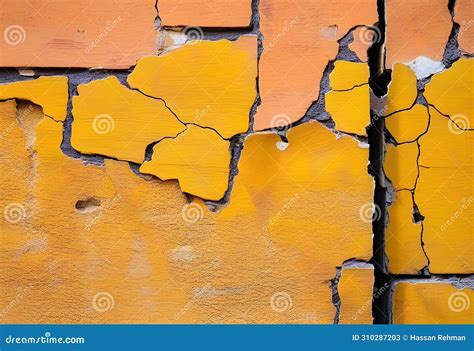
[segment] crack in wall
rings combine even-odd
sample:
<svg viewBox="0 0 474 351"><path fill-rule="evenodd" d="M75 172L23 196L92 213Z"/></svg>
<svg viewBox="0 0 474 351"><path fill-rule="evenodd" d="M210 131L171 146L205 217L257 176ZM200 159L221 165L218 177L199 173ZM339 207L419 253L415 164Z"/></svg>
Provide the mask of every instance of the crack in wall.
<svg viewBox="0 0 474 351"><path fill-rule="evenodd" d="M452 284L458 288L467 287L474 289L474 274L432 274L429 269L430 259L426 251L425 244L423 239L424 229L423 222L425 218L415 200L416 187L420 177L420 168L429 168L419 163L422 150L419 141L429 130L431 119L430 107L435 109L442 115L448 118L462 130L473 130L462 128L453 121L449 115L444 114L426 99L423 94L426 86L436 72L427 77L422 79L417 79L418 94L416 99L408 109L398 110L386 115L380 116L382 120L396 113L409 110L417 104L425 106L428 112L428 124L426 130L411 142L417 142L418 152L416 161L417 167L417 175L413 189L394 189L389 179L382 172L386 185L382 186L383 178L377 190L384 193L378 200L376 195L375 204L380 206L382 215L380 220L374 220L374 227L379 228L374 230L374 247L375 287L388 282L391 287L383 299L374 300L374 307L383 308L383 313L373 310L375 323L392 323L392 296L395 285L400 282L422 283L433 282L443 282ZM427 260L427 265L421 269L417 275L398 275L389 273L385 265L387 258L384 252L384 238L388 214L386 208L393 203L395 192L404 190L411 191L413 206L413 222L421 224L420 237L420 246ZM454 20L454 12L455 0L450 0L448 6L453 22L453 27L444 51L442 63L445 67L444 71L449 68L462 57L471 56L461 53L457 40L460 26ZM381 133L386 142L395 145L402 145L410 142L398 143L384 127ZM379 145L379 149L374 153L381 153L383 159L385 145ZM379 6L384 7L386 2L379 0ZM383 68L386 75L390 76L390 70ZM379 222L385 222L384 227ZM375 250L379 251L376 257Z"/></svg>

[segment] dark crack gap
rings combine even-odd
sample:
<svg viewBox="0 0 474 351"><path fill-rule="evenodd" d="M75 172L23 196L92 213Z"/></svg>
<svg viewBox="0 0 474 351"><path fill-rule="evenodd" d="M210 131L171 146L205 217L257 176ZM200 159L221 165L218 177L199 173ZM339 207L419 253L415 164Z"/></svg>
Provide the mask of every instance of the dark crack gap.
<svg viewBox="0 0 474 351"><path fill-rule="evenodd" d="M374 281L372 307L372 313L374 324L389 324L391 315L390 300L390 289L386 288L390 281L387 266L387 259L385 251L385 229L387 221L387 193L388 189L383 169L385 146L385 119L374 111L371 111L371 123L368 129L369 151L369 172L375 179L374 201L375 213L372 224L373 238L373 255L370 261L374 267ZM368 62L370 70L369 85L373 92L374 96L371 102L387 94L390 77L390 71L385 69L385 33L386 29L385 14L385 0L377 0L377 6L379 21L376 26L379 30L380 36L374 36L375 41L368 51Z"/></svg>

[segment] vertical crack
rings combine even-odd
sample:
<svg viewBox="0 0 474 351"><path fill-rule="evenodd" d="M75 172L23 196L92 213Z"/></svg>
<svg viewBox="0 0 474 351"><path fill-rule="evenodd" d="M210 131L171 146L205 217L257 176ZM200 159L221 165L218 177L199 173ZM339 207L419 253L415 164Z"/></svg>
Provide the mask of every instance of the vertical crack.
<svg viewBox="0 0 474 351"><path fill-rule="evenodd" d="M390 289L385 288L390 281L390 277L388 273L385 249L385 228L387 221L387 206L386 202L387 196L387 186L383 169L385 142L384 132L385 126L381 111L371 111L371 123L368 129L369 151L369 172L375 179L374 201L375 209L375 214L373 222L373 255L370 262L374 267L374 282L372 312L374 324L388 324L390 320ZM374 96L370 97L372 107L378 105L377 99L387 94L391 74L385 68L385 33L386 29L385 14L385 0L377 0L379 21L376 26L379 31L379 35L374 37L374 43L368 51L368 62L370 70L369 84Z"/></svg>

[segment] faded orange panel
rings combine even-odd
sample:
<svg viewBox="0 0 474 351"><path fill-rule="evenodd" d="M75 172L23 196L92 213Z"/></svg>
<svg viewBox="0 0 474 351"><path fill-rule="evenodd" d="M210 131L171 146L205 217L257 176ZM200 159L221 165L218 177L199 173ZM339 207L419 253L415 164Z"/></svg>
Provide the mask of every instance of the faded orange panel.
<svg viewBox="0 0 474 351"><path fill-rule="evenodd" d="M428 108L420 104L415 104L411 109L395 113L385 119L385 125L387 129L396 141L398 143L407 143L416 141L428 128L429 121Z"/></svg>
<svg viewBox="0 0 474 351"><path fill-rule="evenodd" d="M339 324L373 324L372 309L373 290L374 280L374 270L372 265L367 264L360 267L343 267L341 273L341 277L338 284L338 291L341 302L340 309Z"/></svg>
<svg viewBox="0 0 474 351"><path fill-rule="evenodd" d="M170 109L174 112L181 121L215 129L223 138L229 138L237 134L245 132L249 127L249 114L256 97L257 53L257 43L256 36L243 36L235 41L224 40L191 42L177 49L159 56L153 56L142 58L127 79L130 86L148 95L158 98L162 98Z"/></svg>
<svg viewBox="0 0 474 351"><path fill-rule="evenodd" d="M474 215L474 200L472 183L474 166L473 157L474 133L470 131L464 131L460 129L449 119L430 108L430 124L428 133L419 139L421 151L419 160L420 172L415 194L415 200L424 218L423 240L426 252L430 260L430 271L434 273L465 273L469 274L474 272L474 258L472 254L472 219Z"/></svg>
<svg viewBox="0 0 474 351"><path fill-rule="evenodd" d="M72 127L71 143L74 148L84 154L100 154L118 159L131 161L137 163L143 163L147 146L166 137L174 137L186 128L166 106L162 100L148 97L141 93L123 86L116 77L112 76L101 80L97 80L78 86L78 95L73 97L73 111L74 121Z"/></svg>
<svg viewBox="0 0 474 351"><path fill-rule="evenodd" d="M468 287L460 289L454 286L449 282L433 281L405 282L400 282L395 285L392 304L393 305L392 320L393 324L472 324L474 321L471 304L474 299L474 291Z"/></svg>
<svg viewBox="0 0 474 351"><path fill-rule="evenodd" d="M146 174L152 174L163 180L178 179L182 191L209 200L220 200L224 195L228 187L231 155L229 141L222 139L214 130L193 125L188 125L186 130L174 138L166 138L154 146L151 160L143 163L139 171Z"/></svg>
<svg viewBox="0 0 474 351"><path fill-rule="evenodd" d="M388 143L384 163L384 169L386 177L390 180L396 190L407 189L414 189L418 174L418 165L417 163L419 151L418 144L415 142L395 146Z"/></svg>
<svg viewBox="0 0 474 351"><path fill-rule="evenodd" d="M474 54L474 34L472 14L473 14L473 6L472 1L468 0L458 0L455 2L454 13L455 13L454 20L460 26L457 39L461 50L466 53Z"/></svg>
<svg viewBox="0 0 474 351"><path fill-rule="evenodd" d="M418 274L422 269L428 265L428 261L422 249L422 228L421 223L414 223L414 206L411 192L407 190L402 190L395 193L395 201L388 209L388 221L385 234L385 246L388 262L388 268L391 273L396 274Z"/></svg>
<svg viewBox="0 0 474 351"><path fill-rule="evenodd" d="M453 24L448 7L448 2L444 0L423 0L411 1L387 0L385 5L387 26L386 37L386 67L390 69L396 63L407 63L412 61L420 56L424 56L436 61L441 61L443 57L445 47L448 41Z"/></svg>
<svg viewBox="0 0 474 351"><path fill-rule="evenodd" d="M252 13L251 0L203 0L199 1L189 0L160 0L158 4L158 9L162 26L186 26L209 27L246 27L250 25Z"/></svg>
<svg viewBox="0 0 474 351"><path fill-rule="evenodd" d="M63 121L66 119L67 111L67 106L69 97L68 78L64 76L47 76L31 80L19 81L11 83L0 84L0 99L10 99L15 98L30 101L42 107L45 114L58 121Z"/></svg>
<svg viewBox="0 0 474 351"><path fill-rule="evenodd" d="M0 12L0 23L5 40L0 41L0 66L15 67L86 67L127 68L135 64L140 57L156 53L157 48L155 22L156 13L155 0L105 0L97 1L87 0L65 1L30 0L3 0Z"/></svg>
<svg viewBox="0 0 474 351"><path fill-rule="evenodd" d="M350 50L353 51L362 62L368 62L368 49L372 46L372 42L376 42L381 40L381 32L375 27L360 26L362 27L355 28L352 33L353 37L353 41L348 45Z"/></svg>
<svg viewBox="0 0 474 351"><path fill-rule="evenodd" d="M259 62L259 83L261 102L256 114L254 124L254 130L261 130L274 127L284 117L286 124L299 120L305 113L313 101L317 100L319 93L319 87L323 72L329 61L334 59L337 54L339 46L337 40L343 37L349 30L358 25L371 25L378 21L377 10L377 2L373 0L364 0L356 2L341 0L329 0L319 1L307 0L299 1L288 7L288 0L263 0L259 2L260 14L260 29L264 38L263 45L264 49Z"/></svg>

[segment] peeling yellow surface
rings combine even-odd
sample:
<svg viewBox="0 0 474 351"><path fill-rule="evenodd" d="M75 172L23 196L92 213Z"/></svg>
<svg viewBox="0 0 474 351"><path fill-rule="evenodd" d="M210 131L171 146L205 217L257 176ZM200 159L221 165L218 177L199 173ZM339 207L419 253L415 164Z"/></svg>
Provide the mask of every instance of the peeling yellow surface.
<svg viewBox="0 0 474 351"><path fill-rule="evenodd" d="M216 130L225 138L229 138L236 134L244 132L248 129L250 111L256 96L257 54L257 42L255 36L244 36L235 41L221 40L192 42L168 53L158 56L153 56L142 58L127 79L132 88L136 88L148 95L163 98L169 108L185 123L194 123L204 127L210 127Z"/></svg>
<svg viewBox="0 0 474 351"><path fill-rule="evenodd" d="M387 100L387 110L385 111L385 115L398 111L411 108L411 107L415 102L418 94L417 87L417 79L415 73L408 67L400 63L395 63L392 72L391 82L389 85L389 90Z"/></svg>
<svg viewBox="0 0 474 351"><path fill-rule="evenodd" d="M391 273L396 274L416 274L425 267L428 263L421 246L421 234L422 228L421 223L414 223L413 214L413 204L412 193L407 190L401 190L396 193L395 201L388 209L388 222L385 234L385 248L388 260L388 268Z"/></svg>
<svg viewBox="0 0 474 351"><path fill-rule="evenodd" d="M387 150L385 155L384 168L385 174L392 183L396 190L405 189L414 189L415 184L418 173L417 160L419 151L417 143L413 142L396 146L389 144L387 146Z"/></svg>
<svg viewBox="0 0 474 351"><path fill-rule="evenodd" d="M64 121L67 115L68 91L68 78L64 76L50 76L46 77L42 77L32 80L27 80L4 84L0 84L0 100L16 98L24 100L28 100L42 107L45 114L59 121Z"/></svg>
<svg viewBox="0 0 474 351"><path fill-rule="evenodd" d="M369 76L369 66L365 63L349 62L347 61L337 60L334 64L334 68L330 75L330 85L332 90L347 90L351 89L356 86L364 84L368 84Z"/></svg>
<svg viewBox="0 0 474 351"><path fill-rule="evenodd" d="M348 137L336 139L335 135L315 121L295 128L288 132L290 144L284 152L274 146L279 138L273 134L251 136L246 141L229 204L219 212L210 212L201 201L187 202L176 182L142 178L133 173L126 162L106 160L105 167L84 165L82 161L69 158L61 153L62 125L44 117L36 128L34 147L38 159L23 157L26 171L34 160L34 176L2 173L3 199L23 204L27 215L18 223L2 227L2 243L0 250L1 306L7 305L18 294L18 287L27 287L21 301L22 308L13 308L3 317L5 322L28 323L332 323L335 315L329 282L335 275L335 268L349 258L369 259L372 254L371 223L360 217L359 209L372 201L373 180L367 173L368 150L359 148L356 141ZM24 152L26 140L13 135L11 141L18 153ZM76 201L91 199L88 209L76 208ZM12 191L10 184L24 185L24 193ZM339 192L341 184L350 188L350 193ZM94 303L98 298L105 299L101 308ZM11 105L6 112L14 120L13 110Z"/></svg>
<svg viewBox="0 0 474 351"><path fill-rule="evenodd" d="M368 84L346 91L331 91L325 95L326 109L330 114L336 125L336 129L344 132L362 135L366 135L366 128L370 123L370 97Z"/></svg>
<svg viewBox="0 0 474 351"><path fill-rule="evenodd" d="M427 107L417 104L408 110L395 113L387 118L385 124L387 129L398 143L405 143L414 141L428 129L429 117Z"/></svg>
<svg viewBox="0 0 474 351"><path fill-rule="evenodd" d="M338 286L338 290L341 301L339 324L373 324L372 309L372 305L374 278L374 272L373 267L355 268L342 268L341 277Z"/></svg>
<svg viewBox="0 0 474 351"><path fill-rule="evenodd" d="M154 147L152 159L140 166L140 172L154 175L163 180L178 179L181 188L184 192L198 196L205 199L218 200L222 198L228 186L230 165L230 143L222 138L213 130L192 125L188 125L187 130L180 134L174 139L164 139Z"/></svg>
<svg viewBox="0 0 474 351"><path fill-rule="evenodd" d="M415 200L421 212L425 217L423 239L427 254L430 259L430 271L434 273L474 273L474 258L472 254L472 219L474 215L473 178L474 167L473 158L474 132L470 131L462 131L446 117L441 115L430 107L430 125L428 133L420 139L421 152L419 161L420 165L420 175L415 194Z"/></svg>
<svg viewBox="0 0 474 351"><path fill-rule="evenodd" d="M399 282L395 287L393 297L393 324L473 324L474 318L471 305L474 300L474 290L467 288L459 289L448 283L436 282L432 283L418 282L420 283Z"/></svg>
<svg viewBox="0 0 474 351"><path fill-rule="evenodd" d="M275 134L251 135L245 142L242 158L239 164L239 173L236 178L230 201L232 205L222 210L222 216L240 216L234 210L242 206L246 213L252 213L263 222L264 229L268 230L274 243L299 255L314 259L324 256L327 263L332 262L331 269L337 265L336 261L341 262L340 253L334 248L343 245L354 257L367 258L371 255L371 243L368 236L371 231L370 226L360 215L360 208L371 204L372 181L367 172L368 149L359 148L356 141L349 137L344 137L338 140L333 133L314 121L291 129L288 133L289 144L285 151L278 150L274 145L279 139ZM339 184L345 184L352 189L350 194L337 191ZM311 220L312 215L302 209L306 206L318 214L318 221ZM332 215L336 209L340 216ZM282 216L280 211L287 212ZM327 233L328 237L320 234Z"/></svg>
<svg viewBox="0 0 474 351"><path fill-rule="evenodd" d="M473 129L474 107L473 103L474 89L474 59L462 58L453 64L451 68L437 74L433 76L431 80L426 86L424 94L429 104L433 105L442 113L449 116L463 129Z"/></svg>
<svg viewBox="0 0 474 351"><path fill-rule="evenodd" d="M165 137L174 137L186 127L170 112L163 101L145 96L139 92L131 90L122 85L116 77L109 77L105 79L93 81L87 84L78 86L78 96L73 96L73 114L74 118L71 142L75 149L86 154L99 154L137 163L143 163L146 147L150 144L160 140Z"/></svg>

